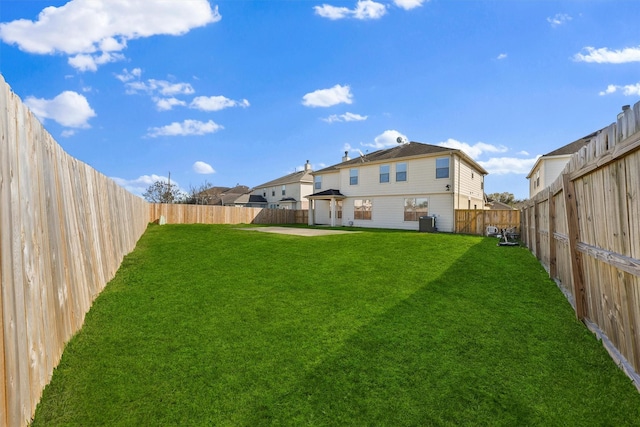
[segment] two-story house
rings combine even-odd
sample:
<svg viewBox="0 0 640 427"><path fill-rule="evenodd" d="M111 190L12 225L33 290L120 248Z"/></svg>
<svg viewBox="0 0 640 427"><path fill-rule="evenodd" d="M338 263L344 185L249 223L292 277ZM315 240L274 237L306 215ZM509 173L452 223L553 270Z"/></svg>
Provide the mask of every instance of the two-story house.
<svg viewBox="0 0 640 427"><path fill-rule="evenodd" d="M312 170L308 159L303 170L295 172L257 186L252 190L251 195L262 197L267 202L265 207L273 209L287 209L302 210L308 208L308 201L305 197L313 192L313 179L311 175Z"/></svg>
<svg viewBox="0 0 640 427"><path fill-rule="evenodd" d="M590 142L596 136L599 131L595 132L550 152L538 158L527 176L529 183L529 197L532 197L540 191L552 184L559 176L562 171L573 155Z"/></svg>
<svg viewBox="0 0 640 427"><path fill-rule="evenodd" d="M309 196L309 225L349 226L419 230L419 217L426 216L435 217L437 231L454 232L454 209L484 209L484 178L489 172L460 150L415 142L410 142L350 159L346 152L342 162L312 173L314 181L314 193Z"/></svg>

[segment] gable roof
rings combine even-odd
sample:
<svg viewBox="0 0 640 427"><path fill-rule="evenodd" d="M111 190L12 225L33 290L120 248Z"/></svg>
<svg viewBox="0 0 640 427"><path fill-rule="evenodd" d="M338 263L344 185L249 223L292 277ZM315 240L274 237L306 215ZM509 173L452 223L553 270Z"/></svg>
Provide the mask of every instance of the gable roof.
<svg viewBox="0 0 640 427"><path fill-rule="evenodd" d="M552 157L567 157L567 158L576 153L581 149L590 143L597 134L601 132L605 127L568 144L565 145L539 157L534 164L531 169L529 173L526 177L527 179L531 178L531 177L542 161L549 159Z"/></svg>
<svg viewBox="0 0 640 427"><path fill-rule="evenodd" d="M267 200L261 196L259 195L254 195L249 193L245 193L237 198L234 202L236 204L262 204L266 205L267 204Z"/></svg>
<svg viewBox="0 0 640 427"><path fill-rule="evenodd" d="M579 151L582 147L586 146L599 131L597 131L570 143L564 146L550 152L541 157L547 157L565 155L571 155Z"/></svg>
<svg viewBox="0 0 640 427"><path fill-rule="evenodd" d="M460 150L434 145L416 142L410 142L405 144L400 144L391 148L380 150L357 157L314 172L313 174L327 172L336 171L342 168L370 162L380 162L388 160L396 160L406 158L425 156L455 152L459 154L475 167L478 171L484 174L488 174L488 172L466 154Z"/></svg>
<svg viewBox="0 0 640 427"><path fill-rule="evenodd" d="M310 170L301 170L303 171L298 171L254 187L254 191L256 189L268 187L276 187L282 185L296 183L312 183L313 179L310 173Z"/></svg>
<svg viewBox="0 0 640 427"><path fill-rule="evenodd" d="M239 184L234 187L219 187L215 186L198 193L197 198L206 199L206 204L213 205L218 205L231 203L241 195L250 191L249 187Z"/></svg>
<svg viewBox="0 0 640 427"><path fill-rule="evenodd" d="M320 192L314 193L305 197L309 199L320 198L320 199L325 198L347 198L339 191L341 190L333 189L329 189Z"/></svg>

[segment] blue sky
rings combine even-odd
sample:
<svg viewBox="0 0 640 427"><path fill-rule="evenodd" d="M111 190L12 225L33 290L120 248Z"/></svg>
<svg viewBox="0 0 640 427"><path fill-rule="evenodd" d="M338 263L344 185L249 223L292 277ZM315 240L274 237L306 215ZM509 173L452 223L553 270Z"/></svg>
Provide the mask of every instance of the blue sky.
<svg viewBox="0 0 640 427"><path fill-rule="evenodd" d="M537 157L612 123L623 105L636 103L640 95L640 8L635 0L542 1L528 0L392 0L388 1L230 0L216 2L204 0L1 0L0 5L0 73L66 151L139 195L155 180L169 177L185 191L206 181L219 186L255 186L302 168L307 159L316 170L339 162L345 150L354 155L392 146L399 134L409 140L464 149L487 170L486 193L509 191L524 199L529 194L526 176Z"/></svg>

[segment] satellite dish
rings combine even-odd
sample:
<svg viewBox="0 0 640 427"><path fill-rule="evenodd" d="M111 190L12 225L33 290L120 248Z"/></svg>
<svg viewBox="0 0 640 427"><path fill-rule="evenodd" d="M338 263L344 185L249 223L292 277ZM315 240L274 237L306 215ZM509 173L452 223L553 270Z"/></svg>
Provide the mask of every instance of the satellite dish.
<svg viewBox="0 0 640 427"><path fill-rule="evenodd" d="M396 140L398 144L402 144L404 141L402 137L400 136L398 136Z"/></svg>

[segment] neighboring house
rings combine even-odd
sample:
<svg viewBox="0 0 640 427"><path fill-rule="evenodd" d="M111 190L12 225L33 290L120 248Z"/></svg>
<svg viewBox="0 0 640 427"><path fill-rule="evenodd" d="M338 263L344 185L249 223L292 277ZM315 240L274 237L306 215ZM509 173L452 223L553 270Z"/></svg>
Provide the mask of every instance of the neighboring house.
<svg viewBox="0 0 640 427"><path fill-rule="evenodd" d="M484 205L490 210L519 210L513 206L510 205L499 201L492 200L488 200L486 204Z"/></svg>
<svg viewBox="0 0 640 427"><path fill-rule="evenodd" d="M454 232L454 209L484 209L484 177L488 172L461 150L414 142L410 142L350 159L346 152L342 162L312 173L314 180L314 193L306 197L310 200L309 225L353 226L364 227L418 230L420 216L435 216L437 231Z"/></svg>
<svg viewBox="0 0 640 427"><path fill-rule="evenodd" d="M195 197L196 204L213 205L231 206L235 205L235 201L242 196L250 192L249 187L239 184L234 187L212 187L197 194Z"/></svg>
<svg viewBox="0 0 640 427"><path fill-rule="evenodd" d="M297 171L287 175L257 186L251 192L252 196L262 197L265 201L266 205L264 207L275 209L289 209L300 210L308 208L308 201L304 198L313 192L313 179L311 175L311 166L308 160L302 171Z"/></svg>
<svg viewBox="0 0 640 427"><path fill-rule="evenodd" d="M548 153L538 158L536 162L527 177L529 181L529 198L533 197L537 193L550 185L557 179L564 168L569 161L572 155L588 144L597 135L598 131Z"/></svg>
<svg viewBox="0 0 640 427"><path fill-rule="evenodd" d="M266 208L268 203L266 199L260 195L256 195L249 193L247 193L242 195L235 200L233 204L234 206L243 207L249 207Z"/></svg>

